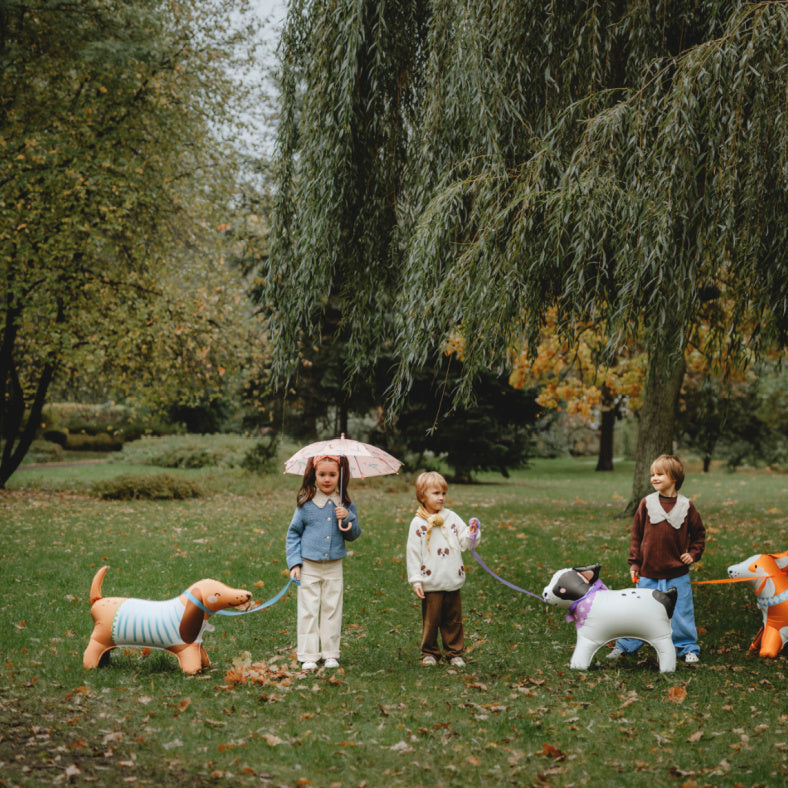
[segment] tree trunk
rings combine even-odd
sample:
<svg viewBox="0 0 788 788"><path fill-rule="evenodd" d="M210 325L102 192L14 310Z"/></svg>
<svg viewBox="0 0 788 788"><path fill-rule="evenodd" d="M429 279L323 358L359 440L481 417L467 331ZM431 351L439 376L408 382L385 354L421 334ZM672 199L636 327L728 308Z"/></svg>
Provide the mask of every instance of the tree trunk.
<svg viewBox="0 0 788 788"><path fill-rule="evenodd" d="M614 454L614 435L615 423L619 415L620 405L618 401L614 401L607 386L603 385L602 390L602 405L598 459L595 471L612 471Z"/></svg>
<svg viewBox="0 0 788 788"><path fill-rule="evenodd" d="M344 435L348 434L349 408L347 402L344 401L339 404L339 434Z"/></svg>
<svg viewBox="0 0 788 788"><path fill-rule="evenodd" d="M20 418L10 423L3 417L2 454L0 461L0 489L5 489L6 483L18 468L30 448L41 422L42 411L46 400L46 396L54 375L54 367L47 363L43 368L38 383L35 397L30 406L26 423ZM13 372L15 377L16 371L14 367Z"/></svg>
<svg viewBox="0 0 788 788"><path fill-rule="evenodd" d="M651 464L660 454L672 454L679 397L685 371L684 357L680 352L661 348L653 350L650 355L640 414L632 495L626 509L626 514L633 514L642 499L650 490L649 480Z"/></svg>

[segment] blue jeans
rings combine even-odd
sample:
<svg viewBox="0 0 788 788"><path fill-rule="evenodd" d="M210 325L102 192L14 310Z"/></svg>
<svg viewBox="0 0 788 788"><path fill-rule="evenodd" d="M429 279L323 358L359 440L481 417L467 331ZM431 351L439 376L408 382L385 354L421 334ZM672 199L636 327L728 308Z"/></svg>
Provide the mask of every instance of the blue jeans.
<svg viewBox="0 0 788 788"><path fill-rule="evenodd" d="M672 638L678 656L682 657L689 653L699 654L700 650L697 641L697 632L694 619L694 608L689 573L676 578L655 580L641 576L637 587L665 591L671 587L676 587L678 591L677 603L671 620ZM616 643L616 647L627 653L633 652L643 645L643 641L633 638L620 638Z"/></svg>

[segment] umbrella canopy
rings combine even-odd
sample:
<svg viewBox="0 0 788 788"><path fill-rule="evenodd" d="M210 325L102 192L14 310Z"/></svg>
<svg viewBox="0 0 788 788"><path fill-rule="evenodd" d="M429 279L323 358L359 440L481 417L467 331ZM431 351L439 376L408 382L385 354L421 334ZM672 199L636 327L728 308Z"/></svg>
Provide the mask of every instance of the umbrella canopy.
<svg viewBox="0 0 788 788"><path fill-rule="evenodd" d="M396 473L403 463L385 451L374 446L347 438L342 433L341 437L313 443L301 448L285 462L285 472L295 474L302 475L305 471L308 459L320 455L332 455L343 456L348 459L351 478L362 478Z"/></svg>

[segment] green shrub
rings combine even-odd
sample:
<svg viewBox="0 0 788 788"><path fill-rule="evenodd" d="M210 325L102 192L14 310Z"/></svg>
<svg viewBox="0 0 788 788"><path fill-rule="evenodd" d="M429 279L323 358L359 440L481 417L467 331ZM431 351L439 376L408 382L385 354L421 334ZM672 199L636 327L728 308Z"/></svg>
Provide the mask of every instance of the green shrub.
<svg viewBox="0 0 788 788"><path fill-rule="evenodd" d="M113 403L107 403L99 405L76 403L50 403L43 409L41 429L45 432L54 432L65 433L73 438L76 434L95 435L106 433L121 442L135 439L146 434L169 434L176 431L176 427L147 411Z"/></svg>
<svg viewBox="0 0 788 788"><path fill-rule="evenodd" d="M76 433L78 434L68 434L65 445L65 449L73 451L83 451L108 452L119 451L123 445L122 441L105 432L104 433L90 434Z"/></svg>
<svg viewBox="0 0 788 788"><path fill-rule="evenodd" d="M154 475L123 475L110 480L98 483L93 488L94 493L103 500L133 500L137 499L154 500L180 500L201 497L202 492L199 486L191 481L177 478L168 474L156 474Z"/></svg>
<svg viewBox="0 0 788 788"><path fill-rule="evenodd" d="M160 437L145 437L125 445L118 459L132 464L171 468L191 469L207 467L234 468L246 467L247 457L255 448L255 440L247 437L221 434L222 435L187 435Z"/></svg>
<svg viewBox="0 0 788 788"><path fill-rule="evenodd" d="M63 458L63 448L56 443L45 440L34 440L30 448L25 457L25 464L33 464L51 462L60 462Z"/></svg>
<svg viewBox="0 0 788 788"><path fill-rule="evenodd" d="M241 466L245 469L252 472L257 472L270 473L275 471L277 467L277 459L279 444L279 440L272 434L257 439L244 456Z"/></svg>

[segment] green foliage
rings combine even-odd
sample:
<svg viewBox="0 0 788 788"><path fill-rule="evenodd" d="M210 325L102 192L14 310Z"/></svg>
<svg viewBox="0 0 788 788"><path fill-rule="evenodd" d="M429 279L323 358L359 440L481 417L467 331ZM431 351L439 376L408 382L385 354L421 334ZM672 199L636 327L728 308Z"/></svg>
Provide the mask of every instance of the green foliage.
<svg viewBox="0 0 788 788"><path fill-rule="evenodd" d="M183 469L212 467L219 468L238 468L247 466L249 454L259 453L259 441L244 436L225 434L216 435L176 435L164 437L147 436L126 444L117 456L116 461L131 464Z"/></svg>
<svg viewBox="0 0 788 788"><path fill-rule="evenodd" d="M723 459L732 470L744 464L766 464L774 468L785 468L788 463L788 433L784 408L788 406L785 394L786 372L761 363L755 367L746 379L738 381L726 381L706 375L694 385L685 387L680 416L681 438L691 450L699 453L707 464L715 457Z"/></svg>
<svg viewBox="0 0 788 788"><path fill-rule="evenodd" d="M729 336L730 319L709 294L723 291L735 306L733 322L740 342L749 339L745 315L761 320L752 341L782 341L786 338L785 281L777 282L788 245L783 221L785 192L776 173L784 173L786 125L788 118L783 75L788 12L784 4L761 4L735 15L723 32L719 21L737 5L723 3L696 17L688 41L703 42L678 52L652 50L652 67L610 76L610 91L588 90L575 94L576 104L555 100L537 114L547 122L531 153L522 150L512 169L501 153L468 159L462 150L427 204L411 245L403 283L401 310L418 303L421 310L403 325L401 379L406 382L412 365L460 322L469 346L469 371L503 363L521 336L537 342L546 308L557 308L560 329L570 335L590 322L601 327L614 347L640 334L680 356L699 320L714 327L706 352L721 353L720 335ZM633 24L653 24L653 18L624 15L604 32L615 41ZM577 43L568 24L559 24L554 33L559 54ZM456 92L457 113L476 119L482 111L465 105L481 94ZM632 36L616 62L627 63L637 37ZM507 61L491 59L489 67L502 74ZM593 59L603 63L604 44ZM455 70L465 71L465 64L455 59Z"/></svg>
<svg viewBox="0 0 788 788"><path fill-rule="evenodd" d="M78 451L113 452L122 449L122 442L117 436L113 436L108 433L97 433L95 434L69 434L66 438L65 448L69 450Z"/></svg>
<svg viewBox="0 0 788 788"><path fill-rule="evenodd" d="M280 602L257 614L210 620L217 629L203 636L212 665L200 677L185 677L170 654L116 649L107 667L85 672L81 658L93 625L86 596L96 569L108 563L103 595L167 600L201 577L213 577L267 601L285 585L284 540L299 479L279 474L259 480L239 496L233 471L204 482L209 494L197 500L113 502L31 488L20 492L21 473L0 496L6 550L0 582L0 751L4 781L27 788L56 782L160 785L315 785L459 788L471 786L585 785L669 788L680 784L778 786L788 779L785 706L786 656L764 661L747 651L762 619L752 593L740 584L695 587L695 614L700 630L701 664L660 676L652 649L612 665L599 653L588 672L568 669L576 631L561 612L501 586L466 553L467 579L463 597L468 668L419 668L420 607L405 579L403 561L408 525L416 507L412 478L406 475L352 482L351 493L359 508L363 531L346 563L341 670L300 674L295 661L296 601L292 589ZM603 581L611 588L630 587L626 563L629 523L617 517L629 488L628 471L596 474L593 460L533 461L527 471L481 477L478 485L450 486L448 505L466 519L476 514L484 530L479 554L494 571L520 586L538 593L557 568L600 561ZM729 474L715 465L707 475L693 462L684 488L694 497L711 535L703 561L692 569L693 580L725 578L727 566L758 550L782 550L788 509L784 476L761 470ZM93 465L68 472L94 474Z"/></svg>
<svg viewBox="0 0 788 788"><path fill-rule="evenodd" d="M90 435L105 433L115 437L122 441L135 439L145 434L166 434L175 431L175 427L148 410L135 409L125 405L110 403L95 405L83 403L67 403L50 403L43 409L41 427L43 431L54 430L64 432L68 435L75 433Z"/></svg>
<svg viewBox="0 0 788 788"><path fill-rule="evenodd" d="M280 141L282 196L275 206L274 241L261 294L264 305L273 307L274 379L287 383L297 364L301 331L313 342L329 298L342 315L342 339L353 369L367 368L385 353L395 356L391 401L401 403L420 372L435 365L449 337L459 331L465 343L465 370L455 398L469 400L478 374L505 374L524 343L534 354L549 311L555 311L559 332L571 341L593 324L615 349L637 337L649 353L632 501L637 502L651 458L671 446L685 348L705 324L704 350L710 358L742 358L746 344L756 352L788 343L787 202L788 98L785 89L788 5L727 0L622 3L476 2L425 2L360 5L293 3L282 43L286 80ZM372 133L385 122L392 130L407 129L402 149L390 149ZM371 237L385 246L388 256L359 241ZM382 73L397 73L396 89L378 77ZM371 187L358 173L379 176ZM397 11L405 28L385 15ZM398 102L399 88L414 100Z"/></svg>
<svg viewBox="0 0 788 788"><path fill-rule="evenodd" d="M176 0L67 0L61 3L10 0L0 10L0 147L4 150L0 210L0 488L27 452L56 373L74 391L102 385L102 395L131 394L160 402L224 391L233 351L251 346L247 332L252 318L242 305L243 283L229 279L221 261L222 227L242 171L224 137L238 132L241 104L248 94L234 68L253 32L243 26L243 0L210 0L198 4Z"/></svg>
<svg viewBox="0 0 788 788"><path fill-rule="evenodd" d="M26 457L27 463L43 463L58 462L62 460L64 455L62 446L48 440L34 440Z"/></svg>
<svg viewBox="0 0 788 788"><path fill-rule="evenodd" d="M241 463L241 467L248 471L258 473L274 473L280 469L278 462L279 439L273 431L263 433L260 438L256 439L252 446L246 453Z"/></svg>
<svg viewBox="0 0 788 788"><path fill-rule="evenodd" d="M101 500L181 500L201 497L202 492L198 484L190 480L175 477L168 474L163 473L152 475L124 475L96 484L93 491Z"/></svg>
<svg viewBox="0 0 788 788"><path fill-rule="evenodd" d="M416 456L414 470L434 460L444 460L452 471L452 482L469 483L477 471L495 471L507 478L511 469L524 467L531 452L535 428L540 409L536 404L534 391L514 390L506 379L488 375L479 377L476 400L465 406L448 407L448 401L461 373L461 363L448 359L444 370L438 370L434 375L420 374L410 391L407 400L401 404L393 427L383 429L383 438L396 456Z"/></svg>
<svg viewBox="0 0 788 788"><path fill-rule="evenodd" d="M274 375L279 380L293 373L305 330L307 343L318 344L322 316L334 296L341 304L339 343L349 343L349 368L367 371L375 356L367 350L381 346L390 329L390 306L401 262L397 209L407 162L406 147L419 102L417 64L420 54L412 43L421 37L427 11L423 4L400 0L378 4L341 0L328 6L299 0L290 4L282 41L282 112L279 122L279 143L282 154L276 176L278 187L274 205L273 236L270 256L262 262L259 297L272 316L271 330L275 338Z"/></svg>

